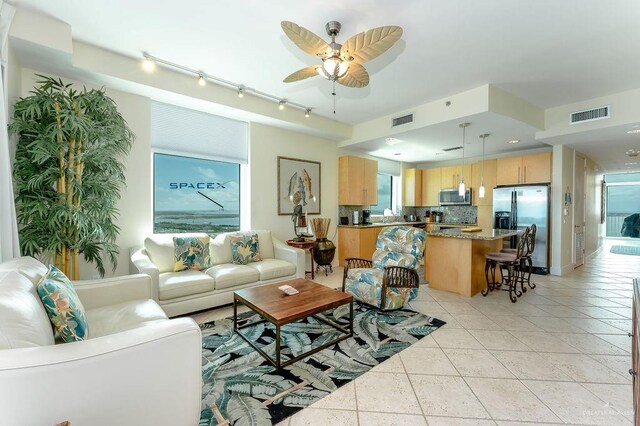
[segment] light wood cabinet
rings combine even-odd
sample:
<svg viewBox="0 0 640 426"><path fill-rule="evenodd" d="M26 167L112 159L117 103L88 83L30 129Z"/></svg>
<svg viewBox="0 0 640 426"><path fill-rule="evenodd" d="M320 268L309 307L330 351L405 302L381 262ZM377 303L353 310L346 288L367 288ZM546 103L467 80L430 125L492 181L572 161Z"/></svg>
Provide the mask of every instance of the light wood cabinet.
<svg viewBox="0 0 640 426"><path fill-rule="evenodd" d="M439 206L439 193L441 189L441 168L435 168L433 169L428 169L422 170L422 192L421 196L422 200L422 206Z"/></svg>
<svg viewBox="0 0 640 426"><path fill-rule="evenodd" d="M373 254L375 250L377 237L383 227L363 227L359 228L351 227L338 227L338 252L339 264L343 267L346 258L356 257L371 260Z"/></svg>
<svg viewBox="0 0 640 426"><path fill-rule="evenodd" d="M483 169L482 162L477 162L472 165L472 175L473 187L472 185L473 195L472 200L474 206L492 206L493 202L493 189L496 185L497 160L484 160L484 172ZM485 198L479 198L479 189L482 181L484 182L485 192Z"/></svg>
<svg viewBox="0 0 640 426"><path fill-rule="evenodd" d="M377 161L355 156L344 156L339 158L339 205L367 205L377 204L377 172L378 168Z"/></svg>
<svg viewBox="0 0 640 426"><path fill-rule="evenodd" d="M451 189L458 188L462 175L463 168L459 165L454 166L450 166L441 168L441 189ZM465 164L464 169L464 174L465 184L468 188L472 186L472 169L470 164Z"/></svg>
<svg viewBox="0 0 640 426"><path fill-rule="evenodd" d="M489 230L494 228L494 224L493 207L492 205L481 205L477 207L477 226L485 230Z"/></svg>
<svg viewBox="0 0 640 426"><path fill-rule="evenodd" d="M522 157L523 171L524 175L523 177L524 183L546 183L551 182L552 157L550 152L544 153L525 156Z"/></svg>
<svg viewBox="0 0 640 426"><path fill-rule="evenodd" d="M524 156L501 158L497 159L497 176L496 174L497 185L510 185L523 184L546 183L551 182L551 153L542 153Z"/></svg>
<svg viewBox="0 0 640 426"><path fill-rule="evenodd" d="M403 175L403 206L423 206L422 193L422 180L423 170L414 168L404 170Z"/></svg>

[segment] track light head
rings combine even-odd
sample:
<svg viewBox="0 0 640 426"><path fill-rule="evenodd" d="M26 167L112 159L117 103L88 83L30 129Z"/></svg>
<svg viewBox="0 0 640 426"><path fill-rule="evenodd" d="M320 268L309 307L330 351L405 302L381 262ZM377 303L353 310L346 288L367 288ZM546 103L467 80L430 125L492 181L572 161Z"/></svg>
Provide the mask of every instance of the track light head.
<svg viewBox="0 0 640 426"><path fill-rule="evenodd" d="M242 87L238 87L237 92L238 99L239 98L243 98L244 96L244 89Z"/></svg>
<svg viewBox="0 0 640 426"><path fill-rule="evenodd" d="M305 118L309 118L310 116L311 109L310 108L306 108L308 109L305 109Z"/></svg>
<svg viewBox="0 0 640 426"><path fill-rule="evenodd" d="M156 66L155 62L150 55L149 55L145 53L143 55L142 67L145 72L150 73L154 71Z"/></svg>
<svg viewBox="0 0 640 426"><path fill-rule="evenodd" d="M278 105L278 109L280 110L284 110L286 102L285 100L280 100Z"/></svg>
<svg viewBox="0 0 640 426"><path fill-rule="evenodd" d="M207 83L205 78L203 74L199 74L198 79L198 84L201 86L205 86Z"/></svg>

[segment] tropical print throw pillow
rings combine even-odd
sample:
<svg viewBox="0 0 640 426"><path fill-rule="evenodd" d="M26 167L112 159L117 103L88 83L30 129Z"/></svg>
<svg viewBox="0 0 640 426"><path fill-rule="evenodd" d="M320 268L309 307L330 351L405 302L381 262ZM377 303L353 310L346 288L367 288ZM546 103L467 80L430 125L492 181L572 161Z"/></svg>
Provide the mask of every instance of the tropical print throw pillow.
<svg viewBox="0 0 640 426"><path fill-rule="evenodd" d="M237 264L245 265L251 262L257 262L263 260L259 251L258 237L257 233L253 233L249 234L241 234L228 236L231 245L232 255L232 263Z"/></svg>
<svg viewBox="0 0 640 426"><path fill-rule="evenodd" d="M51 264L47 273L42 277L37 286L37 292L43 304L51 322L65 343L70 342L86 340L89 334L89 330L84 308L72 284L63 272Z"/></svg>
<svg viewBox="0 0 640 426"><path fill-rule="evenodd" d="M211 267L211 263L209 247L210 236L202 237L174 237L175 257L174 272L189 270L204 270Z"/></svg>

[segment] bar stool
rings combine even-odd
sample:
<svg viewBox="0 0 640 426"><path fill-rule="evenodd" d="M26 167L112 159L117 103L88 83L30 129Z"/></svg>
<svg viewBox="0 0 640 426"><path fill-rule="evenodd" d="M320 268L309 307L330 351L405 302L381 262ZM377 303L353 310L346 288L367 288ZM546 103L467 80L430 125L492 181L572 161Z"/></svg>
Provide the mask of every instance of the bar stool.
<svg viewBox="0 0 640 426"><path fill-rule="evenodd" d="M495 289L509 291L509 298L514 304L523 293L516 288L519 280L522 288L524 278L522 269L519 267L527 250L528 242L529 228L527 228L518 242L515 252L493 252L485 254L485 277L487 285L481 293L484 296ZM496 266L500 268L500 272L502 277L500 282L496 282L495 275ZM502 285L507 285L509 288L502 288ZM491 280L488 278L491 273Z"/></svg>
<svg viewBox="0 0 640 426"><path fill-rule="evenodd" d="M535 243L537 227L534 223L528 228L526 230L522 237L527 239L526 244L526 249L522 256L521 263L519 266L521 274L524 277L526 265L528 265L526 282L530 289L536 288L536 284L531 281L532 267L532 257L535 247ZM507 248L509 249L502 249L501 252L510 253L515 253L516 249ZM527 290L524 286L524 279L521 286L522 293Z"/></svg>

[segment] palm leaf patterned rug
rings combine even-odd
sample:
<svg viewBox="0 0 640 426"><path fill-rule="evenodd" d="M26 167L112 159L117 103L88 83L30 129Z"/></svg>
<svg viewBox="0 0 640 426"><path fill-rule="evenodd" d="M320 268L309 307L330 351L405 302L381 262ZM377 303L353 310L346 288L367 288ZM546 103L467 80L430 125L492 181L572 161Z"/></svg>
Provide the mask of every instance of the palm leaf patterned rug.
<svg viewBox="0 0 640 426"><path fill-rule="evenodd" d="M354 306L354 336L278 371L233 331L233 319L229 318L201 325L203 337L203 393L200 426L227 425L258 426L275 424L317 401L445 324L443 321L407 309L384 312L356 302ZM283 361L337 337L338 331L311 316L305 320L281 327ZM242 330L247 336L273 358L275 350L275 327L268 323L260 323ZM344 305L324 314L326 318L348 327L349 305ZM238 317L245 324L261 319L250 311Z"/></svg>

